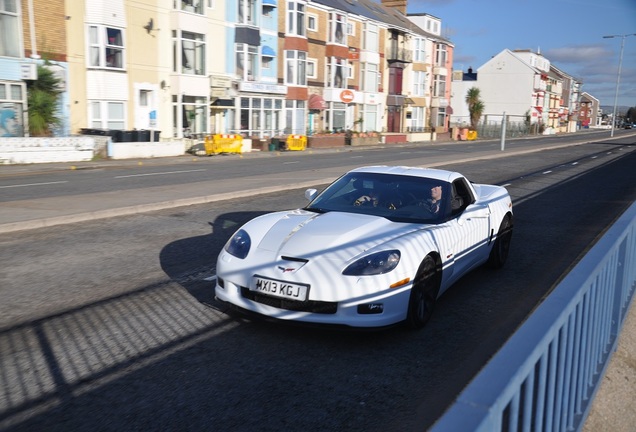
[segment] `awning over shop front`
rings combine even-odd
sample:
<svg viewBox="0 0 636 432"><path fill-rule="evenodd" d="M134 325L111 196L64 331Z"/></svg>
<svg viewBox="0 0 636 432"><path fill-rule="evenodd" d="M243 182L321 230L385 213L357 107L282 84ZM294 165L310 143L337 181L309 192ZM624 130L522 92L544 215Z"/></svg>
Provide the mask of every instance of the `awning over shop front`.
<svg viewBox="0 0 636 432"><path fill-rule="evenodd" d="M261 55L264 57L275 57L275 51L270 47L265 45L261 47Z"/></svg>
<svg viewBox="0 0 636 432"><path fill-rule="evenodd" d="M387 106L404 106L405 104L405 96L401 95L388 95L387 98Z"/></svg>
<svg viewBox="0 0 636 432"><path fill-rule="evenodd" d="M220 98L215 100L210 104L211 108L221 108L234 107L234 100L232 99L220 99Z"/></svg>
<svg viewBox="0 0 636 432"><path fill-rule="evenodd" d="M262 5L264 6L277 7L277 0L262 0Z"/></svg>
<svg viewBox="0 0 636 432"><path fill-rule="evenodd" d="M327 108L327 105L323 97L317 94L312 94L309 98L308 104L310 110L323 110Z"/></svg>

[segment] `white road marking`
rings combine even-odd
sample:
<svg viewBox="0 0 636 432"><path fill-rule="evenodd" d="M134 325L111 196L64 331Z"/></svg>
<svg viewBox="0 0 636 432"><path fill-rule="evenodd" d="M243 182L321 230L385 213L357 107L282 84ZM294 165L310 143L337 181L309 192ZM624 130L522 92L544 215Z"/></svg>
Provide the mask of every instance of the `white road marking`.
<svg viewBox="0 0 636 432"><path fill-rule="evenodd" d="M211 276L203 279L206 281L214 281L218 278L216 277L218 276L215 275Z"/></svg>
<svg viewBox="0 0 636 432"><path fill-rule="evenodd" d="M284 164L296 164L300 162L298 161L287 161L289 162L284 162Z"/></svg>
<svg viewBox="0 0 636 432"><path fill-rule="evenodd" d="M123 178L136 177L149 176L162 175L166 175L177 174L186 173L197 172L206 171L206 169L199 169L195 170L189 170L177 171L161 172L149 173L139 174L129 175L119 176L113 177L119 179Z"/></svg>
<svg viewBox="0 0 636 432"><path fill-rule="evenodd" d="M40 186L58 184L68 183L68 181L59 181L55 182L36 183L30 184L18 184L14 185L0 186L0 188L10 188L23 187L36 186Z"/></svg>
<svg viewBox="0 0 636 432"><path fill-rule="evenodd" d="M553 172L550 170L543 172L543 174L548 174Z"/></svg>

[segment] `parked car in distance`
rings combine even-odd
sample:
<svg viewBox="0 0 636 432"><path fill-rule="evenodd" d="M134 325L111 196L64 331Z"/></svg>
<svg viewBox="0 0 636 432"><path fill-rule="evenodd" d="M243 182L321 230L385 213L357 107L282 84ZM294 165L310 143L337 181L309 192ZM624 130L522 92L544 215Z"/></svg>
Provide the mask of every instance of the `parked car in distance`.
<svg viewBox="0 0 636 432"><path fill-rule="evenodd" d="M218 300L238 309L281 320L355 327L382 327L404 322L413 328L420 328L430 319L437 298L460 278L483 263L498 269L507 260L513 226L512 201L506 189L497 185L474 184L459 173L435 169L398 166L359 167L345 174L319 193L313 188L304 192L310 203L303 208L266 214L249 221L232 236L218 256L215 295Z"/></svg>

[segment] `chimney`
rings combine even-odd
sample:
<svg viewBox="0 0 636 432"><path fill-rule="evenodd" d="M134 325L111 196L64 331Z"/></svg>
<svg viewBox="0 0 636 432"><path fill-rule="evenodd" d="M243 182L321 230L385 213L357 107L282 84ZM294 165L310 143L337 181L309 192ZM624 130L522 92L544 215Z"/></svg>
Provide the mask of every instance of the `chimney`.
<svg viewBox="0 0 636 432"><path fill-rule="evenodd" d="M408 0L381 0L382 5L386 7L390 7L396 9L404 15L406 15L407 4Z"/></svg>

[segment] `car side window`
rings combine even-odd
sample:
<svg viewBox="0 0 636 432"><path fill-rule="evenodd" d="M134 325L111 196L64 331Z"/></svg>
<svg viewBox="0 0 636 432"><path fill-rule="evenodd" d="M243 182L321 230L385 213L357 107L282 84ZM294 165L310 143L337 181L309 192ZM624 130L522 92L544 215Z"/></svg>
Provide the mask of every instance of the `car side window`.
<svg viewBox="0 0 636 432"><path fill-rule="evenodd" d="M471 192L464 179L459 179L452 182L451 193L451 210L453 215L461 213L468 205L473 203L475 200Z"/></svg>

